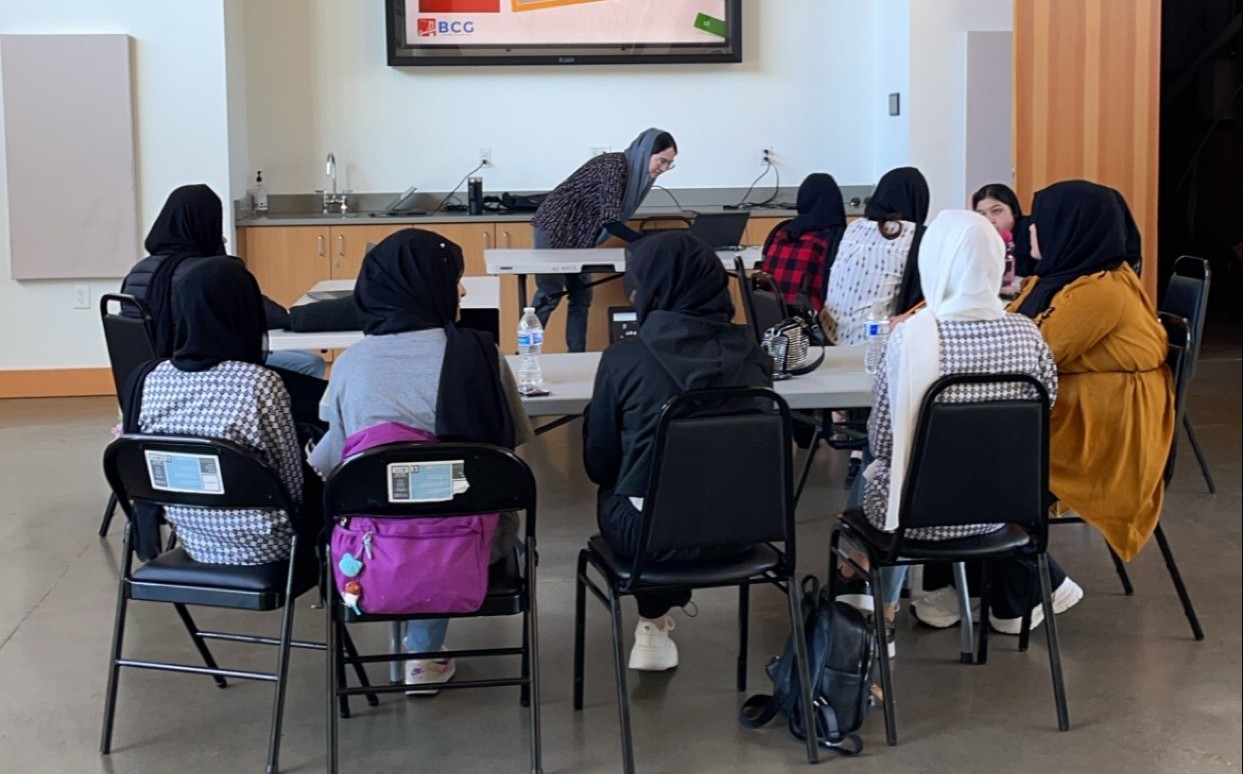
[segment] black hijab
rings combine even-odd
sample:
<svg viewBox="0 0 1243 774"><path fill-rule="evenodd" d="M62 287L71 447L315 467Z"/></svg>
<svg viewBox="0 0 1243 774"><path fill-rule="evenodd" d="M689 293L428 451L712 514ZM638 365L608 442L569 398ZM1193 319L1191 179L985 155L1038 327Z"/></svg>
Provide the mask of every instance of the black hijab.
<svg viewBox="0 0 1243 774"><path fill-rule="evenodd" d="M175 328L174 350L171 357L172 364L181 371L205 371L227 360L263 365L264 360L264 336L267 329L262 298L257 281L242 262L231 256L205 258L194 264L177 283L173 295Z"/></svg>
<svg viewBox="0 0 1243 774"><path fill-rule="evenodd" d="M807 176L798 189L796 204L798 215L785 227L791 236L797 238L810 231L827 231L833 229L839 235L846 225L846 216L843 198L837 183L831 175L826 173L814 173Z"/></svg>
<svg viewBox="0 0 1243 774"><path fill-rule="evenodd" d="M514 424L504 392L496 343L487 334L456 326L459 303L458 284L465 268L461 247L436 233L412 228L393 233L365 255L353 293L363 331L370 336L431 329L445 329L447 340L438 389L435 432L439 440L491 443L513 449L514 443Z"/></svg>
<svg viewBox="0 0 1243 774"><path fill-rule="evenodd" d="M1034 274L1040 279L1017 310L1033 319L1050 306L1053 298L1061 289L1081 276L1116 268L1126 260L1128 241L1127 219L1120 194L1112 188L1081 180L1056 183L1036 193L1033 198L1031 220L1037 226L1037 240L1041 257L1035 264Z"/></svg>
<svg viewBox="0 0 1243 774"><path fill-rule="evenodd" d="M682 230L674 230L651 235L628 248L626 272L623 279L625 293L632 299L640 326L653 311L665 311L728 322L733 318L734 309L728 290L728 277L716 253L706 242Z"/></svg>
<svg viewBox="0 0 1243 774"><path fill-rule="evenodd" d="M172 305L172 280L178 267L185 259L223 255L225 251L223 241L223 217L221 200L207 185L197 184L178 187L169 196L145 240L145 247L151 256L163 256L152 274L146 300L155 328L156 357L170 357L174 346L174 329Z"/></svg>
<svg viewBox="0 0 1243 774"><path fill-rule="evenodd" d="M881 178L865 210L865 217L876 222L883 231L885 222L900 220L915 223L915 229L905 266L896 306L893 312L899 314L914 307L923 297L918 265L919 251L930 206L930 194L927 181L919 170L913 167L901 167L889 171Z"/></svg>

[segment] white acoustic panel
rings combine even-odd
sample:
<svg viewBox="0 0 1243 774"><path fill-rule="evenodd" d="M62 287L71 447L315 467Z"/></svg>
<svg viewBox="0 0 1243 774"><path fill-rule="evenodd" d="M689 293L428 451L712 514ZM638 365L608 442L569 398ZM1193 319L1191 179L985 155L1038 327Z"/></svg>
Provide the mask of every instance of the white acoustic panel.
<svg viewBox="0 0 1243 774"><path fill-rule="evenodd" d="M134 119L130 36L118 34L100 35L0 35L0 97L2 101L11 262L9 275L16 280L119 277L127 273L139 255Z"/></svg>

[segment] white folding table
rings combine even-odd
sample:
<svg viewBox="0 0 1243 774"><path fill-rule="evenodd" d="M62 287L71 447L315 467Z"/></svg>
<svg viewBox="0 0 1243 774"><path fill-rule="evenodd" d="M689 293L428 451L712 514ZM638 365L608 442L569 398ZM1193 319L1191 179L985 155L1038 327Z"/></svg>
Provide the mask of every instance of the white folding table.
<svg viewBox="0 0 1243 774"><path fill-rule="evenodd" d="M525 278L529 274L577 274L581 273L622 274L626 271L625 248L551 249L492 248L483 250L486 270L491 275L511 274L517 275L519 310L528 306ZM733 270L736 258L742 258L745 268L752 269L762 262L762 249L758 246L748 246L740 249L715 251L726 270ZM614 279L609 277L592 284Z"/></svg>
<svg viewBox="0 0 1243 774"><path fill-rule="evenodd" d="M268 348L273 351L289 350L345 349L363 338L362 331L299 332L275 329L268 332ZM500 309L500 281L498 277L474 277L462 277L462 282L468 293L462 300L462 309ZM353 290L356 280L352 279L321 280L293 305L298 306L315 302L312 294L337 293Z"/></svg>

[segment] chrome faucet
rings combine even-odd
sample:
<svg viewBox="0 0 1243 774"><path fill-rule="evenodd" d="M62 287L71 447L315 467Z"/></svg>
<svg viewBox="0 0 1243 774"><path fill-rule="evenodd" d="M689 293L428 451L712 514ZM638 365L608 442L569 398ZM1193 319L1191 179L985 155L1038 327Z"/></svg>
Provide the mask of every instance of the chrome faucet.
<svg viewBox="0 0 1243 774"><path fill-rule="evenodd" d="M331 211L333 207L339 207L340 213L345 213L348 207L347 200L348 191L337 192L336 161L334 153L328 152L326 159L325 173L331 186L322 190L323 212L327 213Z"/></svg>

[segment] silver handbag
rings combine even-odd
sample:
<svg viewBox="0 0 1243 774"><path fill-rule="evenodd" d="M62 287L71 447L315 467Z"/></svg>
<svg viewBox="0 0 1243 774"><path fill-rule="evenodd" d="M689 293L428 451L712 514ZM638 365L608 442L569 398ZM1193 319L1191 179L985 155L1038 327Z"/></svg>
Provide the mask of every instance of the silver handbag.
<svg viewBox="0 0 1243 774"><path fill-rule="evenodd" d="M798 317L788 317L766 331L763 338L762 347L773 360L773 380L778 381L808 373L819 367L825 356L823 346L818 356L813 360L810 356L812 343L808 322Z"/></svg>

